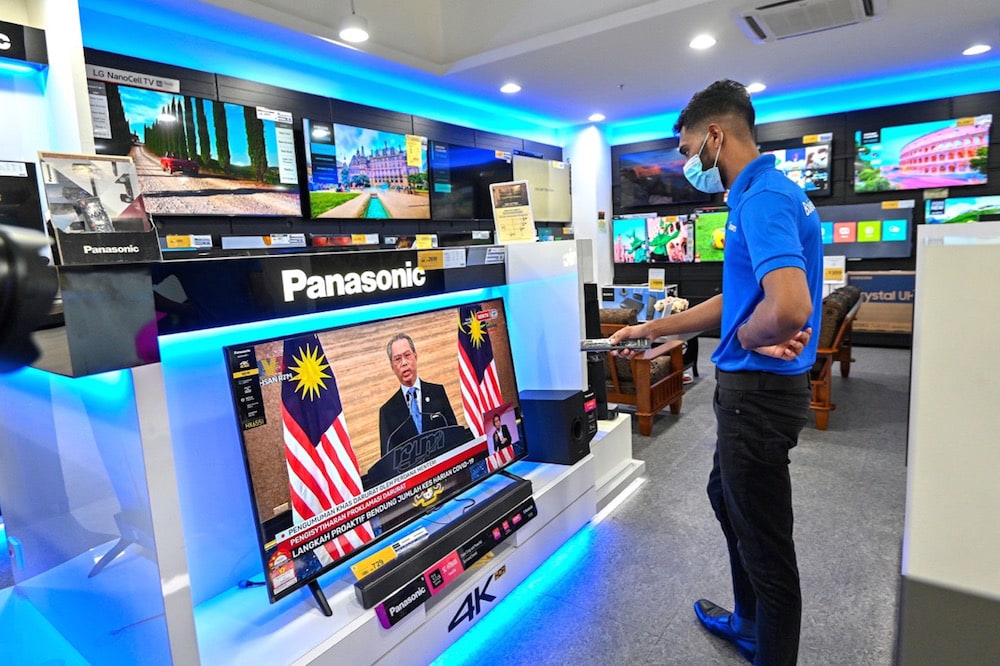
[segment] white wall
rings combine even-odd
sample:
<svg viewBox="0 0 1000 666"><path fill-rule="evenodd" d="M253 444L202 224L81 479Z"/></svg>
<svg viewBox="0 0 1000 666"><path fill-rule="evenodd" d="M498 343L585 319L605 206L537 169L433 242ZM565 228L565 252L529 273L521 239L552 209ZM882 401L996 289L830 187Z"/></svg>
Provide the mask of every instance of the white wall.
<svg viewBox="0 0 1000 666"><path fill-rule="evenodd" d="M610 284L613 280L612 254L610 237L611 197L610 148L603 130L594 124L583 128L571 135L564 147L564 159L569 160L572 166L573 227L576 237L593 239L594 274L597 284ZM605 212L604 221L598 219L599 210Z"/></svg>

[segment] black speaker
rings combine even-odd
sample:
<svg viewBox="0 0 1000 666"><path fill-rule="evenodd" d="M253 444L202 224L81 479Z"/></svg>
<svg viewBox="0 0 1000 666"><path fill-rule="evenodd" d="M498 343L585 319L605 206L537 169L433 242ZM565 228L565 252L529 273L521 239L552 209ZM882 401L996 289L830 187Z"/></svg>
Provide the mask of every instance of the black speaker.
<svg viewBox="0 0 1000 666"><path fill-rule="evenodd" d="M596 416L596 405L594 399L586 400L582 391L564 390L528 390L520 393L520 407L528 451L526 459L534 461L570 465L576 463L590 452L589 443L597 429Z"/></svg>
<svg viewBox="0 0 1000 666"><path fill-rule="evenodd" d="M594 353L587 353L587 365L588 387L594 394L597 406L597 418L601 420L609 420L610 416L608 410L605 363L604 354ZM600 303L597 285L593 283L583 283L585 336L590 339L605 337L601 333L600 322Z"/></svg>

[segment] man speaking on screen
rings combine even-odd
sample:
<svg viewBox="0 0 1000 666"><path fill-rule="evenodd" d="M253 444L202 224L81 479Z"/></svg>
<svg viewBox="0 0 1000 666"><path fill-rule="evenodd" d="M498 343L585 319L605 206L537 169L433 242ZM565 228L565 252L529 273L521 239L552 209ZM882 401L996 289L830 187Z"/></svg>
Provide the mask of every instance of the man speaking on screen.
<svg viewBox="0 0 1000 666"><path fill-rule="evenodd" d="M680 136L678 150L688 159L684 174L697 189L713 194L729 190L722 293L686 311L619 330L611 339L648 338L720 328L721 338L712 359L717 366L714 405L717 421L717 441L707 492L728 545L735 604L732 613L703 598L695 603L695 614L706 630L730 642L748 661L769 666L797 663L802 602L793 533L789 455L807 418L810 401L809 371L815 361L816 343L810 333L820 325L823 263L820 219L812 203L795 184L776 169L774 156L760 156L754 136L755 112L744 85L723 79L694 94L673 128Z"/></svg>
<svg viewBox="0 0 1000 666"><path fill-rule="evenodd" d="M391 368L399 381L400 387L381 407L379 413L379 427L382 456L406 441L427 430L452 425L458 425L444 386L424 381L419 377L417 367L418 356L412 339L407 333L398 333L388 343L386 349Z"/></svg>

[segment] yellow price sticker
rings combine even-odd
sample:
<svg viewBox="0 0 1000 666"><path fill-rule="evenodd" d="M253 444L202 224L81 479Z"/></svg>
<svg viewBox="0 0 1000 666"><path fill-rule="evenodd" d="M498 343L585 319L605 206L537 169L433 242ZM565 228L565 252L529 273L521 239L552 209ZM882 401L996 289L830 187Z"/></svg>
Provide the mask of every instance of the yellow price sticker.
<svg viewBox="0 0 1000 666"><path fill-rule="evenodd" d="M424 137L413 135L406 135L405 140L407 166L419 168L423 166L425 151Z"/></svg>
<svg viewBox="0 0 1000 666"><path fill-rule="evenodd" d="M959 127L967 126L971 126L975 124L975 118L971 117L964 118L960 118L956 120L956 126Z"/></svg>
<svg viewBox="0 0 1000 666"><path fill-rule="evenodd" d="M392 546L387 546L381 550L361 560L350 567L356 577L359 581L370 575L396 558L396 553Z"/></svg>
<svg viewBox="0 0 1000 666"><path fill-rule="evenodd" d="M433 250L431 251L423 251L418 253L418 267L424 270L436 270L444 268L444 254L442 250Z"/></svg>
<svg viewBox="0 0 1000 666"><path fill-rule="evenodd" d="M367 235L363 234L351 234L351 243L355 245L361 245L368 244Z"/></svg>
<svg viewBox="0 0 1000 666"><path fill-rule="evenodd" d="M845 271L843 267L824 267L824 280L831 281L843 281Z"/></svg>
<svg viewBox="0 0 1000 666"><path fill-rule="evenodd" d="M434 234L417 234L415 237L414 247L417 249L433 249L435 246L435 241L436 239Z"/></svg>
<svg viewBox="0 0 1000 666"><path fill-rule="evenodd" d="M894 210L900 208L900 201L883 201L881 207L885 210Z"/></svg>
<svg viewBox="0 0 1000 666"><path fill-rule="evenodd" d="M166 246L170 249L180 249L193 247L191 235L181 235L173 234L166 236Z"/></svg>

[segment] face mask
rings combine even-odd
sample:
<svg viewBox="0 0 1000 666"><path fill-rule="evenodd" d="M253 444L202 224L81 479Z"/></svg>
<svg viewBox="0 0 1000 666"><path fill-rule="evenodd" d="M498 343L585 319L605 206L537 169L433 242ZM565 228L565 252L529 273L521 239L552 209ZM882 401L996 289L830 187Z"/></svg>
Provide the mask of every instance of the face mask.
<svg viewBox="0 0 1000 666"><path fill-rule="evenodd" d="M684 167L684 175L694 188L704 193L717 193L725 191L718 165L718 159L721 152L721 147L724 136L720 139L720 143L713 167L707 170L703 169L700 158L701 153L704 149L710 134L706 133L706 136L699 151L688 159Z"/></svg>

